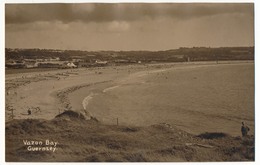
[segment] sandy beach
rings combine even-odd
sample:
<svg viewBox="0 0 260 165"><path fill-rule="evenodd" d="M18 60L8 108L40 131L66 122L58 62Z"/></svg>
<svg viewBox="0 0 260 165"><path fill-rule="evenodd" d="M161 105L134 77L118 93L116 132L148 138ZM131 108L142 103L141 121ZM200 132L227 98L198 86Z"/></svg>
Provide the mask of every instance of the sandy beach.
<svg viewBox="0 0 260 165"><path fill-rule="evenodd" d="M88 116L93 116L105 124L115 125L118 117L119 125L142 126L146 126L159 123L168 123L177 127L190 133L196 134L204 132L222 132L234 135L240 135L240 127L241 121L245 122L252 128L249 134L254 134L254 63L238 62L217 64L213 62L202 62L200 63L162 64L142 65L114 66L95 68L84 68L69 70L60 70L40 72L12 74L6 74L6 121L10 121L13 109L14 119L45 119L49 120L66 110L72 110L84 113ZM27 116L27 111L30 107L32 114Z"/></svg>

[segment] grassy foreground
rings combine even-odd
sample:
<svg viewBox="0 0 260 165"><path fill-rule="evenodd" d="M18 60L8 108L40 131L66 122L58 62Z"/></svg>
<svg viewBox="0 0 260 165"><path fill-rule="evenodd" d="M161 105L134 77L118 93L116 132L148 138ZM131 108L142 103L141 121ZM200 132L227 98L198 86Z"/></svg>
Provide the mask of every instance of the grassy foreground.
<svg viewBox="0 0 260 165"><path fill-rule="evenodd" d="M110 125L103 124L94 119L89 120L85 120L84 117L72 111L67 111L62 114L57 116L51 120L39 120L33 119L13 120L6 123L6 162L58 162L62 161L81 162L158 162L215 161L254 161L254 136L249 136L245 138L235 137L222 133L205 133L198 135L189 134L166 123L162 123L145 127L133 127ZM28 151L28 145L23 144L26 141L43 141L42 145L31 144L32 147L46 147L46 140L58 142L55 151Z"/></svg>

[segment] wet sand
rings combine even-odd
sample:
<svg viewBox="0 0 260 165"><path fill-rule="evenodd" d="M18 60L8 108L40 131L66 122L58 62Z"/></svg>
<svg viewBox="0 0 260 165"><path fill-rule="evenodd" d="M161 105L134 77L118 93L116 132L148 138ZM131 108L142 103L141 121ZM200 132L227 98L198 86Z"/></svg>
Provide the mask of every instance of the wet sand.
<svg viewBox="0 0 260 165"><path fill-rule="evenodd" d="M157 123L168 123L176 126L190 133L213 132L224 132L233 135L240 135L240 125L241 121L245 121L251 128L250 134L254 134L254 63L248 63L220 64L210 63L203 63L201 64L163 64L144 66L145 65L110 67L90 69L61 70L49 72L6 75L6 122L10 117L10 108L14 109L14 118L19 119L29 118L46 119L52 119L56 115L68 109L84 112L84 110L101 121L107 124L115 124L118 117L120 125L135 125L140 126L149 125ZM27 113L28 107L34 111L29 117Z"/></svg>

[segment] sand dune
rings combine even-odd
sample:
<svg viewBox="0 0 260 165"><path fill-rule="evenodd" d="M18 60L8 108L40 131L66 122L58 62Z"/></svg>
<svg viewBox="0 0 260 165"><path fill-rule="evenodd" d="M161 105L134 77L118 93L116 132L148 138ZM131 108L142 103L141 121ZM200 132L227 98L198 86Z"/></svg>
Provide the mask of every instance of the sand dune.
<svg viewBox="0 0 260 165"><path fill-rule="evenodd" d="M227 134L219 132L205 133L197 135L190 134L173 125L162 123L154 124L150 126L142 127L106 125L94 120L85 120L83 116L71 111L67 111L50 120L29 119L15 120L6 123L6 137L9 141L6 141L6 161L11 162L89 162L171 162L230 161L254 161L254 136L249 136L244 138L238 137L233 137ZM37 141L36 145L28 144L25 145L23 141L27 141L31 142L31 140ZM49 141L54 141L53 145L50 149ZM42 145L37 145L39 142Z"/></svg>

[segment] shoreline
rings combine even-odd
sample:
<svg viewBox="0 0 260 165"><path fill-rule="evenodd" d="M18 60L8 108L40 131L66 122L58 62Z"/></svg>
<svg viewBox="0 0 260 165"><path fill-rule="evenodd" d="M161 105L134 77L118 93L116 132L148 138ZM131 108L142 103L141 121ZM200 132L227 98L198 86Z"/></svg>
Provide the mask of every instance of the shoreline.
<svg viewBox="0 0 260 165"><path fill-rule="evenodd" d="M93 68L87 69L85 68L73 70L68 70L54 71L51 73L38 74L36 73L31 76L32 81L25 78L22 80L29 82L28 84L23 84L17 87L19 89L23 85L23 89L29 86L35 87L27 91L27 95L23 96L20 93L16 94L23 98L20 101L24 99L30 100L30 95L28 95L28 92L33 91L38 88L38 86L42 84L46 85L46 89L50 89L50 91L46 92L48 90L40 90L40 92L38 93L45 92L44 97L51 101L44 104L37 99L35 99L36 103L32 105L33 109L39 107L41 111L33 113L34 114L30 116L26 115L18 115L18 119L24 119L28 118L37 119L45 119L49 120L66 109L72 108L73 110L81 112L85 110L82 104L84 98L88 96L92 91L96 91L98 93L111 93L111 91L117 90L129 82L134 83L146 83L143 81L131 82L135 79L142 79L145 77L158 74L160 75L161 72L168 72L168 70L178 70L220 65L228 65L236 64L241 65L249 62L244 62L240 63L236 62L229 64L230 62L222 64L208 63L202 62L199 64L180 64L172 63L168 64L140 65L135 66L131 65L129 66L109 67ZM76 101L69 100L80 91L86 88L88 88L83 98ZM15 107L24 106L22 111L20 113L26 114L26 107L28 103L24 102ZM9 100L6 97L7 103L6 111L8 111L10 104ZM76 102L77 106L75 108L75 102L71 106L71 101ZM36 75L36 80L41 79L38 81L34 81L34 75ZM87 110L87 114L93 114L92 112ZM59 84L59 81L65 82L62 85ZM44 112L43 110L45 106L47 110ZM16 87L11 90L16 91ZM95 95L91 102L95 99L96 95ZM48 105L52 103L52 106ZM57 104L54 107L53 104ZM6 116L6 122L8 119ZM96 117L95 115L92 116Z"/></svg>
<svg viewBox="0 0 260 165"><path fill-rule="evenodd" d="M110 107L106 107L105 105L109 105L113 100L109 100L114 96L105 97L112 92L117 91L122 89L120 88L128 88L129 84L133 84L139 86L143 84L145 85L150 84L150 80L142 80L146 76L150 77L153 75L161 75L168 74L168 70L175 70L183 72L187 69L203 68L208 66L189 66L187 67L177 67L169 68L166 70L157 69L152 71L151 69L149 72L143 71L137 72L129 75L131 78L127 78L119 80L112 84L102 88L98 86L99 90L99 94L95 94L95 96L88 103L89 108L88 112L102 122L106 124L112 124L112 125L116 123L116 115L112 115L111 112L113 112ZM234 124L239 125L240 121L248 122L251 127L254 127L254 120L252 124L252 118L245 117L239 117L231 115L223 116L223 114L208 114L204 112L197 112L194 110L190 110L185 108L182 110L178 108L175 112L184 117L187 113L188 117L191 114L197 116L197 115L208 118L216 118L212 121L216 120L221 121L226 123L230 121ZM73 106L74 104L79 110L82 105L83 100L90 95L92 91L87 88L84 96L83 91L77 91L74 95L70 93L72 99L81 95L82 95L77 102L75 99ZM145 126L157 123L164 122L164 121L155 120L154 122L149 122L146 124L140 124L131 122L129 123L125 122L121 123L126 119L118 117L121 121L120 123L123 125L141 126ZM191 133L200 133L191 131L192 129L188 128L187 125L183 125L179 123L173 123L177 126L182 129ZM239 134L239 131L231 132L231 134L235 135ZM107 115L113 118L107 117L107 119L102 119L102 116L107 116ZM104 100L108 100L103 103L97 100ZM217 129L221 130L221 127L217 127ZM231 126L233 127L229 129L234 129L235 126ZM123 112L115 111L118 113L122 113ZM239 67L242 64L238 64ZM98 110L102 108L104 110ZM216 66L215 64L211 66ZM139 80L134 80L136 78ZM129 106L128 104L124 106ZM99 107L100 108L96 108L96 106ZM230 130L226 128L229 132ZM252 131L254 132L254 128ZM131 77L134 76L135 78ZM194 118L189 118L192 119ZM211 131L213 130L208 130Z"/></svg>

